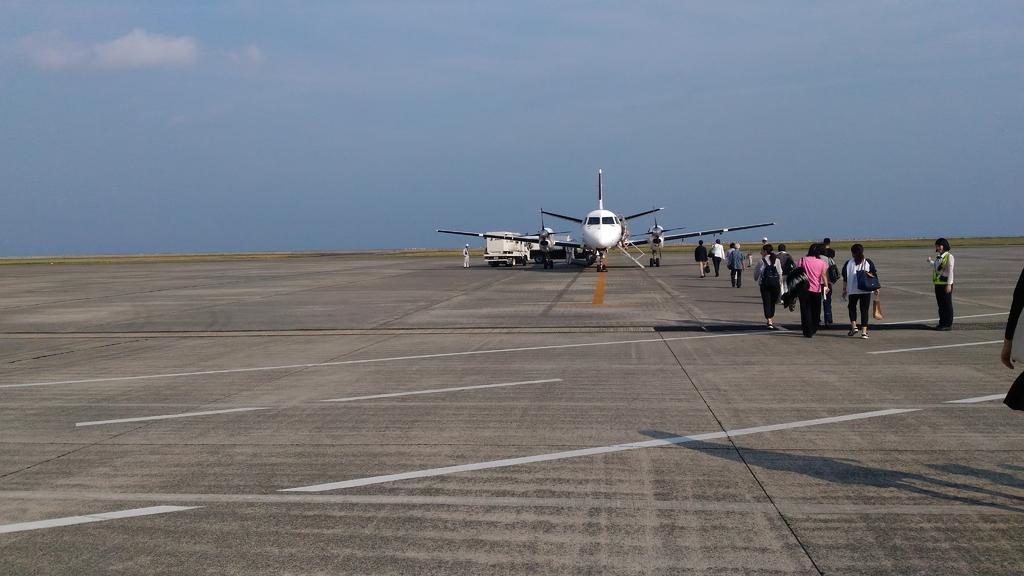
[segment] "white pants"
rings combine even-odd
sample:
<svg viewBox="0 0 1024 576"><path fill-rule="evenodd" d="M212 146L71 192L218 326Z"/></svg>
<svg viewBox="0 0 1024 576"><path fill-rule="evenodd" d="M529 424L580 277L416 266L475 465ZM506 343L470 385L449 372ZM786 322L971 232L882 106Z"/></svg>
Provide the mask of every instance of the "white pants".
<svg viewBox="0 0 1024 576"><path fill-rule="evenodd" d="M470 266L470 259L469 255L465 255L464 258L463 267L465 268L469 268Z"/></svg>

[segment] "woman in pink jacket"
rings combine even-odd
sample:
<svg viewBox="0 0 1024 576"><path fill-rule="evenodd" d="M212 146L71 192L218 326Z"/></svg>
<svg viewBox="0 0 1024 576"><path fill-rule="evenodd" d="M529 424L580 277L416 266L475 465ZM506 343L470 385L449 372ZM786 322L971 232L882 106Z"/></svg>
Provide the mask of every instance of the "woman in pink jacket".
<svg viewBox="0 0 1024 576"><path fill-rule="evenodd" d="M828 266L825 261L820 259L821 249L820 244L812 244L809 249L807 255L799 260L797 266L803 268L806 273L808 281L808 289L798 297L800 302L801 324L803 335L808 338L812 338L818 329L818 323L821 312L823 294L827 294L829 288L826 274Z"/></svg>

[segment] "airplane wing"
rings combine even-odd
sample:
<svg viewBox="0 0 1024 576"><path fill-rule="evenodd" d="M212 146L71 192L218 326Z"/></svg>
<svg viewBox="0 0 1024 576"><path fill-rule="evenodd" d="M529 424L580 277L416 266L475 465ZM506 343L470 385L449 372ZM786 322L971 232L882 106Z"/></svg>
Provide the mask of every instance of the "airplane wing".
<svg viewBox="0 0 1024 576"><path fill-rule="evenodd" d="M736 231L775 225L775 222L758 224L707 230L684 233L667 235L662 236L663 242L707 235L720 234L725 232ZM650 239L630 240L633 245L645 245L650 243Z"/></svg>
<svg viewBox="0 0 1024 576"><path fill-rule="evenodd" d="M538 236L534 235L522 236L511 236L499 234L493 234L453 230L437 229L436 231L440 233L486 238L501 239L509 239L526 242L537 243L539 240Z"/></svg>
<svg viewBox="0 0 1024 576"><path fill-rule="evenodd" d="M568 216L542 210L541 209L541 213L577 223L582 225L583 220L579 218Z"/></svg>
<svg viewBox="0 0 1024 576"><path fill-rule="evenodd" d="M654 213L659 211L664 210L664 206L659 208L656 208L642 212L630 215L624 217L624 220L628 220Z"/></svg>

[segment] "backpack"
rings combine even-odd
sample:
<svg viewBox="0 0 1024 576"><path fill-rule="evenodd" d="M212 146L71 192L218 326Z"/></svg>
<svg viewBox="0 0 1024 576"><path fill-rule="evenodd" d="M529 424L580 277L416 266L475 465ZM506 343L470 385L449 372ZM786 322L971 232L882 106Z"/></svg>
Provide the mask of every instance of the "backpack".
<svg viewBox="0 0 1024 576"><path fill-rule="evenodd" d="M792 257L787 253L783 253L785 257L781 257L782 263L783 274L789 274L796 266L796 265Z"/></svg>
<svg viewBox="0 0 1024 576"><path fill-rule="evenodd" d="M761 275L763 285L769 287L772 291L777 291L781 290L781 279L777 268L767 260L763 260L765 265Z"/></svg>
<svg viewBox="0 0 1024 576"><path fill-rule="evenodd" d="M838 267L830 257L828 261L827 277L829 284L835 284L839 279L841 275Z"/></svg>

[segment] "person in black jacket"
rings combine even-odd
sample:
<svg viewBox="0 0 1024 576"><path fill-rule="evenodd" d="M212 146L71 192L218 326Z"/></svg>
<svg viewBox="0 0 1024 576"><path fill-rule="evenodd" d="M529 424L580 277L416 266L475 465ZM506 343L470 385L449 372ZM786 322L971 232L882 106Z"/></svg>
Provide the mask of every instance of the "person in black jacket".
<svg viewBox="0 0 1024 576"><path fill-rule="evenodd" d="M708 260L708 252L703 240L699 240L698 245L695 249L694 253L696 262L698 263L700 274L700 278L704 278Z"/></svg>

